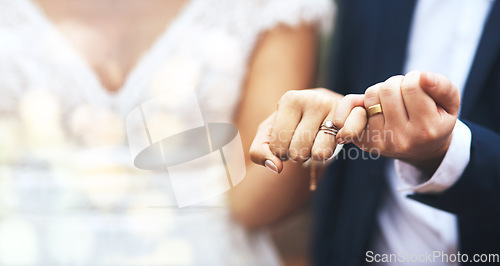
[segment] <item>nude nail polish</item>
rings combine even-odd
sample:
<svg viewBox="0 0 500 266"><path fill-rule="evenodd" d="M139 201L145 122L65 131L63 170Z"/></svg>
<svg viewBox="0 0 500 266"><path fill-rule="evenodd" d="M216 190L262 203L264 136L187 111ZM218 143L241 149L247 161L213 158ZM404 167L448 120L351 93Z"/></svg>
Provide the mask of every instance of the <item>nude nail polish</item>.
<svg viewBox="0 0 500 266"><path fill-rule="evenodd" d="M278 174L278 169L276 165L270 160L266 160L265 163L266 168L267 168L273 172L277 174Z"/></svg>

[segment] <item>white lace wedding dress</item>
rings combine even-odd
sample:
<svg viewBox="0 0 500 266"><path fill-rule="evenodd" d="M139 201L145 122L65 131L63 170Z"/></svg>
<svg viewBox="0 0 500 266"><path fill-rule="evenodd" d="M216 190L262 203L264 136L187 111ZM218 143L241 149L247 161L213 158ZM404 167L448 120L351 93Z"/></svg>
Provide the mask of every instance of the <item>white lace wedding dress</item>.
<svg viewBox="0 0 500 266"><path fill-rule="evenodd" d="M29 0L0 0L0 265L277 265L279 261L265 232L248 233L232 219L223 197L200 206L177 208L167 176L160 172L139 170L133 166L126 140L125 118L133 108L163 91L194 87L205 119L231 122L241 96L241 89L249 57L260 34L280 23L294 25L304 22L319 22L322 27L329 24L332 6L329 0L193 0L187 3L179 15L137 64L118 93L108 93L84 59L56 29L40 8Z"/></svg>

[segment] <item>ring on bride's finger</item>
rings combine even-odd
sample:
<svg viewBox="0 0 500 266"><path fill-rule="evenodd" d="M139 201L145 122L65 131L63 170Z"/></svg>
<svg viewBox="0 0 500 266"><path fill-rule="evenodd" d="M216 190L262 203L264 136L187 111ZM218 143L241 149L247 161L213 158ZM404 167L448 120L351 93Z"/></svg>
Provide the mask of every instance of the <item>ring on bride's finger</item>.
<svg viewBox="0 0 500 266"><path fill-rule="evenodd" d="M374 116L378 114L383 114L382 108L380 104L375 104L377 105L373 105L367 108L367 116L368 118Z"/></svg>
<svg viewBox="0 0 500 266"><path fill-rule="evenodd" d="M319 131L323 131L324 133L329 134L335 136L336 136L339 130L333 123L333 121L329 120L327 120L320 126Z"/></svg>

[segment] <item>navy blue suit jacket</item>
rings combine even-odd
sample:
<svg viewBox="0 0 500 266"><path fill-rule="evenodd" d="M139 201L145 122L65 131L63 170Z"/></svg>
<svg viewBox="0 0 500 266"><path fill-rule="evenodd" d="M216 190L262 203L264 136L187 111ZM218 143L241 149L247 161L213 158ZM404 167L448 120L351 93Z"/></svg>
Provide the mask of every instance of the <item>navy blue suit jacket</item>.
<svg viewBox="0 0 500 266"><path fill-rule="evenodd" d="M459 224L459 249L470 256L477 253L500 253L500 2L496 1L493 5L485 26L463 95L460 118L472 130L471 158L466 170L457 182L443 193L438 195L410 194L410 198L457 215ZM393 75L402 74L410 26L415 6L415 0L340 0L330 70L328 87L340 93L362 93L369 86L382 81ZM365 254L370 248L370 243L382 194L386 186L384 175L384 159L374 160L341 158L330 166L318 187L315 197L315 211L312 252L315 265L363 265L366 259Z"/></svg>

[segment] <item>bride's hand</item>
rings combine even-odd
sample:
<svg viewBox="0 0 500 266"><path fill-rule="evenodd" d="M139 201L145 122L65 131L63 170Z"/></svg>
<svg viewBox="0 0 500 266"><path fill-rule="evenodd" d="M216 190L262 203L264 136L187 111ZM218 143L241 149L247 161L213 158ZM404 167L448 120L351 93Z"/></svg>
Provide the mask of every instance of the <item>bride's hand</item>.
<svg viewBox="0 0 500 266"><path fill-rule="evenodd" d="M337 107L343 96L329 90L320 88L316 89L289 91L282 96L278 104L276 112L260 124L257 133L250 150L250 155L253 162L263 165L278 173L282 171L283 167L282 161L289 159L293 161L301 163L306 161L310 158L317 160L325 160L332 156L336 146L335 136L328 134L317 134L319 128L324 122L329 120L333 121Z"/></svg>

